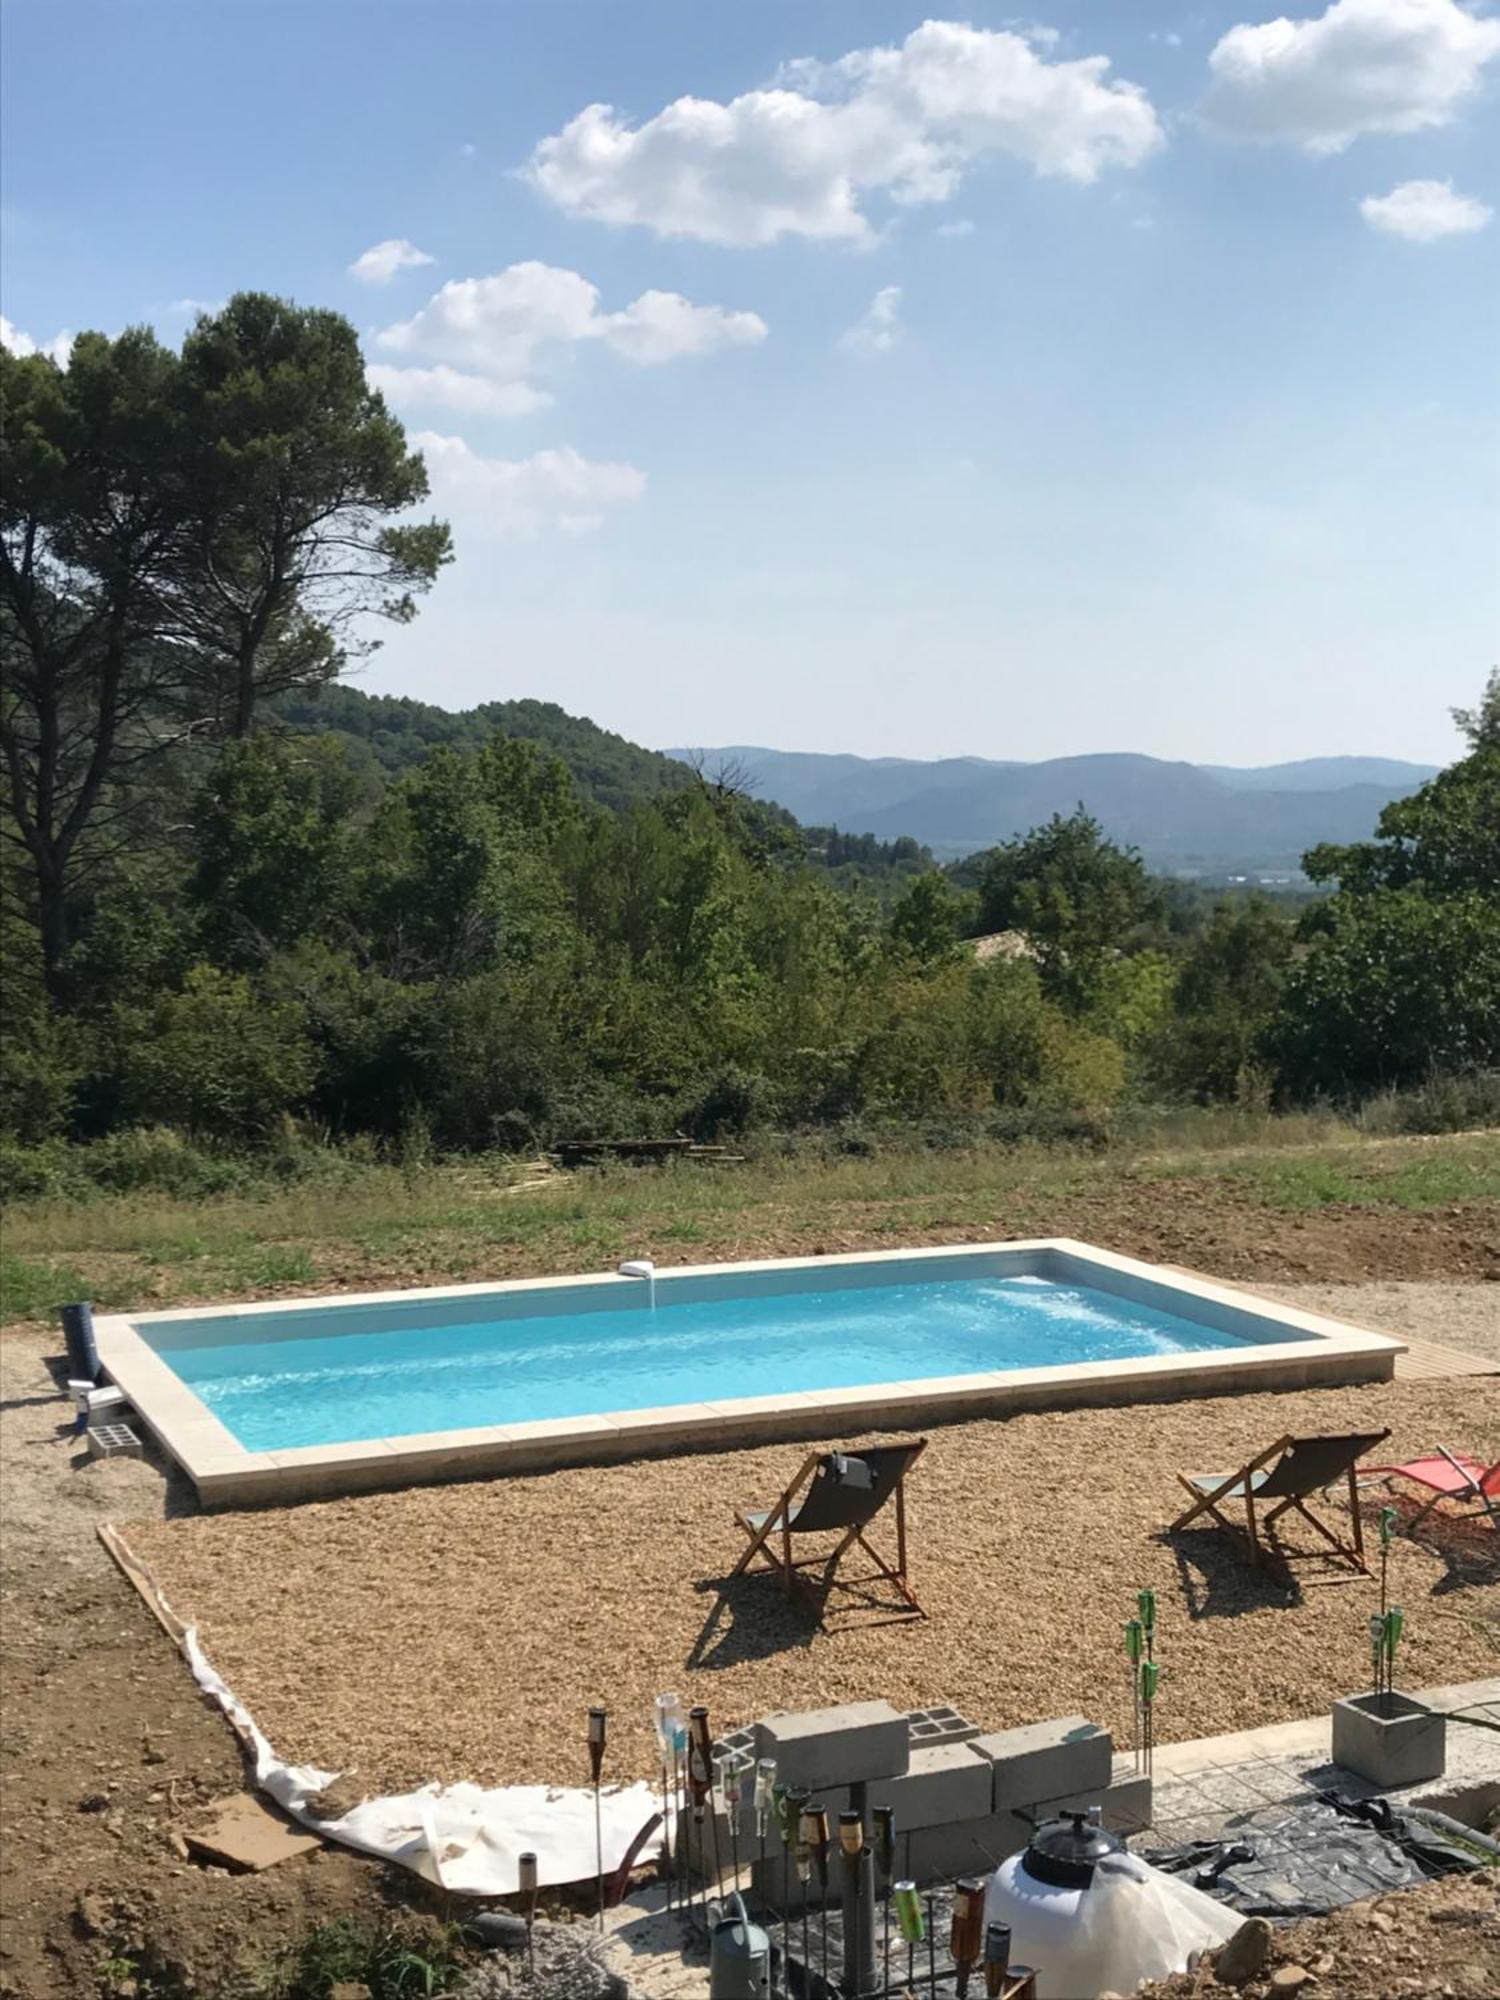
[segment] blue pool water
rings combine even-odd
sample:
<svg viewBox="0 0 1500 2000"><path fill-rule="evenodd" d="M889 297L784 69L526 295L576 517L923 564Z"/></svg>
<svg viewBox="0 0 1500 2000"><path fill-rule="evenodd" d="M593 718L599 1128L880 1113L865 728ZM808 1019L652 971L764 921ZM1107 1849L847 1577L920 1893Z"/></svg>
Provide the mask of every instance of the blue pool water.
<svg viewBox="0 0 1500 2000"><path fill-rule="evenodd" d="M526 1312L514 1293L464 1301L462 1323L412 1324L412 1308L371 1308L364 1327L348 1308L334 1316L317 1308L264 1316L275 1337L247 1338L258 1315L144 1330L164 1359L248 1449L260 1451L668 1405L1071 1363L1183 1354L1245 1345L1234 1335L1097 1289L1027 1277L990 1276L832 1286L817 1290L738 1293L672 1304L669 1284L659 1305Z"/></svg>

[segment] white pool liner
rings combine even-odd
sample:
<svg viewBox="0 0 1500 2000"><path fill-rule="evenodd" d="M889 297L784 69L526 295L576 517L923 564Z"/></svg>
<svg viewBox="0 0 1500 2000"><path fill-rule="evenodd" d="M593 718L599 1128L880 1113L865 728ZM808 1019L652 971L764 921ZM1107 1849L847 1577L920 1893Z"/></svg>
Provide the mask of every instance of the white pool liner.
<svg viewBox="0 0 1500 2000"><path fill-rule="evenodd" d="M312 1766L292 1766L279 1759L251 1715L205 1656L195 1630L174 1613L147 1566L139 1561L112 1523L98 1528L101 1541L184 1656L200 1688L219 1706L247 1752L256 1784L290 1816L324 1838L402 1866L451 1893L485 1898L518 1893L520 1854L536 1853L539 1886L558 1887L593 1880L596 1870L594 1794L591 1789L538 1786L483 1787L473 1783L431 1784L409 1793L368 1798L336 1819L320 1819L309 1805L342 1775ZM617 1870L659 1807L653 1788L640 1782L602 1790L600 1817L605 1878Z"/></svg>

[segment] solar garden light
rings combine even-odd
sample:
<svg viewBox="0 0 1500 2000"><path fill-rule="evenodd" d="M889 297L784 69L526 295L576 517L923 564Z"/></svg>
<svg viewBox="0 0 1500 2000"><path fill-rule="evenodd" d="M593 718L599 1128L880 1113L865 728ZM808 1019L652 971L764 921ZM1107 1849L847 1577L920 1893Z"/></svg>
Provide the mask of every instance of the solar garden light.
<svg viewBox="0 0 1500 2000"><path fill-rule="evenodd" d="M533 1934L538 1886L538 1866L536 1853L528 1850L518 1857L518 1879L520 1893L528 1899L525 1919L528 1979L533 1984L535 1979L534 1948Z"/></svg>
<svg viewBox="0 0 1500 2000"><path fill-rule="evenodd" d="M589 1709L588 1738L591 1777L594 1795L596 1830L596 1865L598 1892L598 1926L603 1930L605 1902L602 1835L601 1776L606 1747L607 1711L600 1705Z"/></svg>

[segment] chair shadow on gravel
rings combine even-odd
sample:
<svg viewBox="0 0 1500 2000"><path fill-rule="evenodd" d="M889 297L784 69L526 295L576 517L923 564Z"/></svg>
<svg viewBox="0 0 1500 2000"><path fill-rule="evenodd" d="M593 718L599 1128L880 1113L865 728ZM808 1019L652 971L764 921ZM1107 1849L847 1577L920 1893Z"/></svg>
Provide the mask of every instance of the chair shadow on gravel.
<svg viewBox="0 0 1500 2000"><path fill-rule="evenodd" d="M1438 1598L1462 1590L1500 1585L1500 1529L1483 1520L1447 1521L1435 1528L1431 1517L1410 1539L1444 1564L1444 1574L1432 1587L1431 1595Z"/></svg>
<svg viewBox="0 0 1500 2000"><path fill-rule="evenodd" d="M700 1579L693 1587L701 1595L712 1593L712 1603L684 1663L688 1669L717 1670L768 1658L781 1653L808 1649L819 1630L816 1609L808 1599L789 1597L773 1573L766 1571Z"/></svg>
<svg viewBox="0 0 1500 2000"><path fill-rule="evenodd" d="M1183 1600L1191 1620L1233 1616L1268 1608L1285 1609L1298 1602L1301 1593L1297 1578L1274 1566L1253 1569L1243 1551L1223 1529L1188 1529L1177 1531L1163 1530L1154 1538L1171 1550L1177 1565Z"/></svg>

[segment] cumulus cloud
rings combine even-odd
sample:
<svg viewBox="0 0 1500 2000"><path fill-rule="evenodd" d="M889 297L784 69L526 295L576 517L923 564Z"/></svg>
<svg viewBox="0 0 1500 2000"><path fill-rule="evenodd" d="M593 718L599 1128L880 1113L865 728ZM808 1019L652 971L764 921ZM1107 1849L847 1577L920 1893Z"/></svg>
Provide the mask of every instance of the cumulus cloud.
<svg viewBox="0 0 1500 2000"><path fill-rule="evenodd" d="M497 380L441 364L430 367L403 367L377 363L367 365L366 373L370 384L391 399L411 407L440 407L466 414L509 417L524 416L549 405L553 398L524 380Z"/></svg>
<svg viewBox="0 0 1500 2000"><path fill-rule="evenodd" d="M1484 65L1500 54L1500 21L1479 17L1454 0L1338 0L1317 18L1235 25L1210 53L1211 84L1202 108L1205 121L1228 137L1296 144L1312 154L1337 154L1362 135L1409 133L1448 123L1478 87Z"/></svg>
<svg viewBox="0 0 1500 2000"><path fill-rule="evenodd" d="M883 354L895 347L905 335L901 315L902 288L894 284L878 290L864 315L840 337L840 345L849 351L868 356Z"/></svg>
<svg viewBox="0 0 1500 2000"><path fill-rule="evenodd" d="M950 21L927 21L898 45L856 50L829 64L803 60L787 66L772 85L723 102L683 96L641 124L632 124L609 104L594 103L537 146L523 172L535 188L568 213L729 245L759 246L790 236L866 244L875 233L861 203L880 192L899 203L938 202L954 194L969 166L991 154L1016 158L1038 173L1090 183L1104 168L1136 166L1162 143L1162 127L1140 86L1108 77L1108 57L1049 61L1050 42L1034 33L985 30Z"/></svg>
<svg viewBox="0 0 1500 2000"><path fill-rule="evenodd" d="M71 331L60 331L49 341L37 341L0 314L0 345L19 358L40 353L52 358L60 367L67 367L75 337Z"/></svg>
<svg viewBox="0 0 1500 2000"><path fill-rule="evenodd" d="M967 237L975 232L975 224L971 219L962 218L942 223L937 226L936 235L946 238L958 238Z"/></svg>
<svg viewBox="0 0 1500 2000"><path fill-rule="evenodd" d="M446 283L417 314L382 330L377 341L386 352L411 359L416 365L372 368L371 380L393 397L503 415L521 414L551 399L529 379L545 350L596 339L639 366L649 366L730 347L753 345L766 338L767 324L755 313L694 304L676 293L650 290L617 312L602 312L597 288L577 272L532 261L514 265L495 275Z"/></svg>
<svg viewBox="0 0 1500 2000"><path fill-rule="evenodd" d="M1456 192L1450 181L1414 180L1402 183L1383 197L1366 197L1359 204L1361 214L1374 229L1414 242L1423 243L1481 230L1492 220L1493 210L1483 202Z"/></svg>
<svg viewBox="0 0 1500 2000"><path fill-rule="evenodd" d="M436 260L406 239L385 239L369 248L348 266L349 273L361 282L373 285L388 285L401 270L432 265Z"/></svg>
<svg viewBox="0 0 1500 2000"><path fill-rule="evenodd" d="M586 533L601 523L606 509L638 501L645 489L645 473L626 463L588 460L570 446L540 451L524 459L493 458L475 452L462 438L421 431L410 440L424 455L435 494L441 503L463 513L486 530L502 536L524 536L551 529L570 534Z"/></svg>

